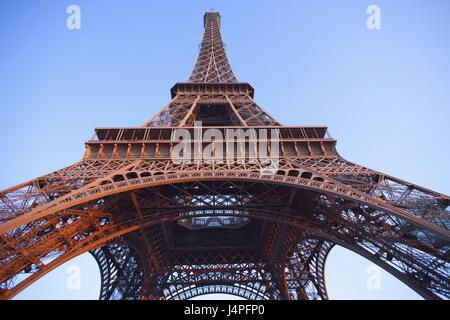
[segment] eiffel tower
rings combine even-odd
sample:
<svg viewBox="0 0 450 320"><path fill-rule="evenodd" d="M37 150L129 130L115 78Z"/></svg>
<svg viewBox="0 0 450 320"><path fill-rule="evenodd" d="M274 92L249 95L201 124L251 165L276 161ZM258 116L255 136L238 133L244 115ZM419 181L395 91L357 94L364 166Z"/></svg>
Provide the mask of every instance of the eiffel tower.
<svg viewBox="0 0 450 320"><path fill-rule="evenodd" d="M187 299L204 294L225 293L252 299L328 299L324 275L324 266L330 250L337 244L371 261L397 278L426 299L448 299L450 295L449 280L449 197L343 159L336 150L336 140L330 137L325 126L283 126L255 102L253 86L238 81L228 61L220 32L221 16L214 11L204 14L204 34L197 60L187 82L175 84L171 89L172 99L160 112L140 127L97 128L93 139L87 142L83 159L72 165L0 192L0 297L8 300L44 275L80 254L90 252L97 261L101 275L100 299ZM243 138L225 139L229 129L246 134ZM173 160L180 143L186 147L181 150L182 161ZM177 131L194 139L193 145L177 136ZM270 158L270 171L265 153L278 156L275 164ZM207 150L213 158L202 159Z"/></svg>

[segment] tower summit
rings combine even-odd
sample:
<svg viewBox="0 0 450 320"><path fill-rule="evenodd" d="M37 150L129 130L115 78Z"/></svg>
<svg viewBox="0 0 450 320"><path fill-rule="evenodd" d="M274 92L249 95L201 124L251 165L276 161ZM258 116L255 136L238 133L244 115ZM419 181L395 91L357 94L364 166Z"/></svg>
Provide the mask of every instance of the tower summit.
<svg viewBox="0 0 450 320"><path fill-rule="evenodd" d="M193 82L197 83L201 82L218 83L232 83L237 81L227 57L220 32L220 13L208 12L204 14L204 32L199 54L193 70L187 82Z"/></svg>
<svg viewBox="0 0 450 320"><path fill-rule="evenodd" d="M343 159L336 150L336 140L329 137L325 126L283 126L253 100L254 90L249 84L238 82L228 61L220 33L221 18L218 13L209 12L204 15L204 33L197 60L187 82L175 84L171 89L171 101L141 127L121 127L95 128L95 138L86 142L86 152L81 160L70 166L7 189L0 192L0 298L9 299L50 271L81 254L90 252L98 263L101 275L100 299L185 299L208 293L228 293L251 299L328 299L324 276L324 268L328 254L334 245L340 245L368 259L396 277L426 299L450 299L449 271L449 197ZM267 174L265 154L276 155L276 169ZM173 161L181 148L182 161ZM275 139L267 132L278 132Z"/></svg>
<svg viewBox="0 0 450 320"><path fill-rule="evenodd" d="M221 18L219 13L213 12L207 12L204 16L204 32L198 57L187 83L178 83L171 89L172 99L168 105L146 123L145 126L167 126L182 127L193 126L195 121L201 121L204 126L278 126L282 125L271 116L253 100L254 90L248 83L240 83L234 74L226 54L220 31Z"/></svg>

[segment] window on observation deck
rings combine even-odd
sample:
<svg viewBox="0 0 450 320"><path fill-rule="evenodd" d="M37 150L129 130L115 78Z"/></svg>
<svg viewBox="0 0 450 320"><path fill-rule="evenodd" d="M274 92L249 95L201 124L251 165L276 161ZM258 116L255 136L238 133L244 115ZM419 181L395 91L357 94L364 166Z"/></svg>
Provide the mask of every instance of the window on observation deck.
<svg viewBox="0 0 450 320"><path fill-rule="evenodd" d="M245 217L229 216L206 216L202 217L197 217L181 219L177 222L181 225L191 230L196 230L206 228L228 228L235 229L240 228L249 223L250 219Z"/></svg>

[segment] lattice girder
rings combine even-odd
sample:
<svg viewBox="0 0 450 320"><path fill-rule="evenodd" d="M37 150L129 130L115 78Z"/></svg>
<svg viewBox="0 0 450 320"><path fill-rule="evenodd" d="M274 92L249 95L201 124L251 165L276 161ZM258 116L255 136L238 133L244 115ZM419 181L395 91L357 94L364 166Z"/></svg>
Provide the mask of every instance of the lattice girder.
<svg viewBox="0 0 450 320"><path fill-rule="evenodd" d="M9 299L50 271L82 253L91 252L99 264L102 280L100 299L182 299L205 293L231 293L252 299L328 299L323 272L328 253L334 245L340 245L368 259L392 274L427 299L450 298L450 288L448 279L450 243L449 197L350 162L340 157L335 148L336 140L328 137L326 127L284 127L253 100L254 90L249 84L238 82L230 66L220 34L220 14L211 12L204 15L205 30L197 61L187 83L176 83L171 91L172 100L157 114L141 127L119 128L96 128L96 138L87 142L85 158L73 165L0 192L0 298ZM193 130L199 120L208 128L224 133L227 128L252 130L276 128L281 134L278 140L280 154L275 171L269 175L267 162L244 155L230 161L173 162L173 129ZM256 142L269 140L259 135Z"/></svg>
<svg viewBox="0 0 450 320"><path fill-rule="evenodd" d="M249 94L225 94L226 90L223 94L210 94L206 95L182 94L177 95L157 114L147 122L144 126L149 127L149 126L162 127L166 126L173 127L188 127L194 125L194 121L199 120L198 113L201 105L207 105L212 106L217 105L224 106L228 117L224 121L224 125L237 126L280 126L280 123L270 115L259 105L255 101ZM194 84L190 84L191 90L195 91Z"/></svg>
<svg viewBox="0 0 450 320"><path fill-rule="evenodd" d="M221 165L207 164L209 163L180 166L170 161L151 161L137 160L133 163L127 162L118 170L81 188L75 190L59 197L54 200L31 209L25 215L20 215L0 225L0 233L5 233L26 223L49 214L99 197L106 194L111 194L135 188L139 186L155 185L166 182L170 183L200 179L218 179L232 177L239 179L265 181L301 186L312 190L316 190L331 194L335 194L360 203L367 203L375 209L382 209L404 219L421 228L427 229L444 237L449 237L449 232L445 225L441 226L406 211L384 199L358 190L351 185L341 183L329 176L323 174L304 165L304 160L294 161L290 159L281 159L278 174L272 175L263 175L264 166L259 163L250 163ZM445 196L432 194L437 201L442 198L446 200ZM434 212L427 212L424 216L429 216ZM4 210L10 210L9 206Z"/></svg>
<svg viewBox="0 0 450 320"><path fill-rule="evenodd" d="M193 70L187 82L238 82L229 63L221 36L220 31L220 14L211 12L204 15L204 28L205 28L199 54Z"/></svg>
<svg viewBox="0 0 450 320"><path fill-rule="evenodd" d="M275 211L264 211L259 209L264 202L264 194L266 194L266 203L269 199L267 189L261 196L253 198L256 206L252 210L250 216L271 221L278 219L284 223L292 224L303 227L307 226L314 227L316 232L320 229L320 236L326 235L333 238L333 243L344 234L347 238L345 242L355 241L356 233L361 239L361 245L372 251L374 247L380 249L375 253L380 255L379 259L395 257L400 266L405 270L427 270L431 266L417 263L421 254L418 250L415 257L417 262L410 261L412 253L405 254L401 246L415 247L430 253L436 258L425 260L432 264L433 270L428 271L435 287L438 280L441 284L441 294L445 294L446 279L443 275L448 267L443 253L435 249L428 243L422 242L415 238L405 238L400 229L394 223L398 224L399 220L382 212L377 212L369 208L362 208L352 201L339 200L336 204L337 211L330 210L327 197L323 196L318 203L325 202L325 207L329 211L325 218L321 209L313 221L311 214L302 213L301 218L292 214L288 215ZM155 191L156 185L152 190L155 195L160 198L159 202L142 203L139 207L142 217L138 219L136 211L131 217L125 216L123 221L117 218L117 214L108 215L116 217L113 221L107 222L108 218L106 212L112 208L124 212L131 210L136 210L132 201L123 201L132 198L128 193L132 191L113 194L98 200L92 200L82 205L83 210L67 212L71 218L77 212L84 212L76 221L85 221L79 224L85 228L81 229L77 233L85 235L70 243L66 237L64 245L60 250L65 252L60 257L72 256L77 249L86 248L93 249L107 241L93 241L110 234L110 239L114 239L114 231L118 234L122 234L126 230L130 231L137 230L162 221L168 222L186 218L186 215L180 215L180 203L173 203L167 202L167 190L163 193ZM67 226L56 227L58 219L53 220L46 217L38 221L38 225L42 225L42 229L56 231L47 231L47 238L36 237L27 242L21 238L22 243L29 248L26 255L23 249L14 253L16 258L2 256L14 262L9 263L11 268L5 266L3 276L8 278L30 265L30 258L34 256L35 261L46 255L43 249L51 238L55 238L55 243L61 243L61 234L73 234L74 231L68 232L66 228L74 228L74 222ZM204 215L211 214L204 202L196 201L190 211L189 217L199 216L203 209ZM39 265L33 265L34 274L45 273L51 267ZM102 216L98 216L86 214L89 208L94 207L94 202ZM236 203L230 203L229 207L234 209L237 215L242 215L243 210L238 208ZM9 235L2 236L12 247L18 247ZM309 199L310 195L301 192L293 199ZM149 204L159 203L160 205L166 201L164 207L151 210ZM172 184L165 186L172 188L180 194L187 194ZM265 186L271 186L269 195L274 193L273 183L266 183ZM253 207L247 202L244 207L247 211ZM329 222L333 220L337 221L335 229ZM309 204L309 212L314 212L314 206ZM220 188L221 184L217 182L218 190L217 194L221 194ZM400 247L392 246L391 242L398 242ZM98 207L99 202L105 205L103 210ZM230 184L236 186L238 182L231 180ZM251 190L251 186L247 186L241 190ZM186 203L182 203L182 208L190 207ZM281 197L281 202L290 203ZM308 208L305 204L301 204L301 208ZM341 210L346 207L350 208L336 214ZM138 192L136 199L142 199ZM61 215L53 214L51 216L59 217ZM43 245L39 246L39 241L43 241ZM34 225L35 230L40 228ZM195 199L195 194L190 196ZM43 224L44 219L47 224ZM286 196L290 194L285 192ZM57 250L56 246L52 247Z"/></svg>

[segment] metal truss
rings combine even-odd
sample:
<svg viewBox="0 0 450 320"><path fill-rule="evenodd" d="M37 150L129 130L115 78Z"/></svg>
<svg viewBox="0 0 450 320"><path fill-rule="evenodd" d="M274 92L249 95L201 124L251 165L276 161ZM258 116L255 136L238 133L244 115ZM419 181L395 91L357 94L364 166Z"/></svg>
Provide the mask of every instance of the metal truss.
<svg viewBox="0 0 450 320"><path fill-rule="evenodd" d="M47 273L80 254L90 252L98 263L101 275L100 299L186 299L207 293L229 293L249 299L328 299L324 274L326 259L334 245L340 245L368 259L393 275L427 299L446 299L450 297L449 274L449 197L347 161L337 153L335 140L328 136L326 127L284 127L253 101L253 87L237 81L227 60L220 34L220 15L208 12L205 16L205 33L198 58L188 83L178 83L171 89L172 101L142 127L97 128L95 137L86 143L86 152L82 160L70 166L0 192L0 298L9 299ZM173 130L181 127L193 133L195 121L203 121L206 130L212 128L221 134L228 128L247 130L279 130L279 157L276 170L268 175L266 161L244 154L231 161L173 161L173 148L179 141L173 138ZM268 142L268 138L258 133L247 141L233 141L233 149L250 149L250 139ZM203 150L224 141L217 139L200 142L199 149ZM229 152L227 145L221 156Z"/></svg>
<svg viewBox="0 0 450 320"><path fill-rule="evenodd" d="M211 118L202 118L203 121L210 121L214 118L217 122L217 117L222 117L222 123L227 123L236 126L277 126L281 125L256 103L250 95L236 94L198 95L189 95L179 94L174 97L167 106L145 124L145 126L152 126L163 127L167 126L184 127L192 127L194 124L194 120L199 120L198 115L202 110L202 106L207 106L216 109L211 111Z"/></svg>
<svg viewBox="0 0 450 320"><path fill-rule="evenodd" d="M228 61L224 46L220 32L220 15L217 13L206 13L204 17L204 33L198 57L193 70L187 82L207 82L211 83L216 82L237 82L237 80Z"/></svg>

